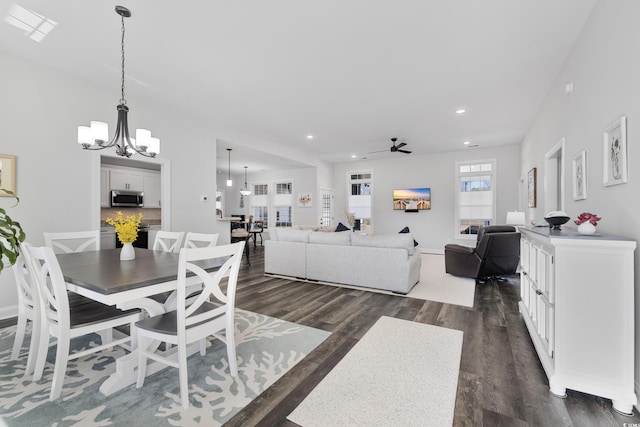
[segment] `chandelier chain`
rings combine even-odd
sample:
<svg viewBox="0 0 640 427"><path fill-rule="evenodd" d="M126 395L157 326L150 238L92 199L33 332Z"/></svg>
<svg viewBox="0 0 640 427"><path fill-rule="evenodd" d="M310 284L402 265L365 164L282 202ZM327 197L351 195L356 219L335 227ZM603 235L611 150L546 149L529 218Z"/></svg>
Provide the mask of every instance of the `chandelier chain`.
<svg viewBox="0 0 640 427"><path fill-rule="evenodd" d="M126 105L125 92L125 34L125 29L124 16L121 16L121 23L122 27L121 32L121 95L120 104Z"/></svg>

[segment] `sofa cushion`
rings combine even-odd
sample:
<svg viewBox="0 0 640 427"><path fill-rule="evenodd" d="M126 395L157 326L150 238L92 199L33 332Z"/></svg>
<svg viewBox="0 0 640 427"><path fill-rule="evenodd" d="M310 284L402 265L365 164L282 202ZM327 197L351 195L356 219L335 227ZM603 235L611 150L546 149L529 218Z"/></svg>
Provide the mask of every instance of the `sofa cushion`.
<svg viewBox="0 0 640 427"><path fill-rule="evenodd" d="M410 233L410 230L408 226L406 226L398 233ZM418 242L414 240L414 246L418 246Z"/></svg>
<svg viewBox="0 0 640 427"><path fill-rule="evenodd" d="M315 232L311 232L309 236L309 242L311 243L331 245L350 245L351 239L351 233L329 233L319 231Z"/></svg>
<svg viewBox="0 0 640 427"><path fill-rule="evenodd" d="M290 228L280 228L277 232L277 237L278 241L293 242L301 242L305 243L309 242L309 238L310 230L298 230Z"/></svg>
<svg viewBox="0 0 640 427"><path fill-rule="evenodd" d="M309 225L294 225L290 228L300 230L305 230L318 231L320 227L321 226Z"/></svg>
<svg viewBox="0 0 640 427"><path fill-rule="evenodd" d="M350 231L350 229L340 222L336 228L335 232Z"/></svg>
<svg viewBox="0 0 640 427"><path fill-rule="evenodd" d="M400 234L378 235L371 236L365 235L361 235L357 233L352 233L351 238L351 242L352 246L364 246L388 248L404 248L408 250L409 255L414 255L414 250L413 239L410 234Z"/></svg>

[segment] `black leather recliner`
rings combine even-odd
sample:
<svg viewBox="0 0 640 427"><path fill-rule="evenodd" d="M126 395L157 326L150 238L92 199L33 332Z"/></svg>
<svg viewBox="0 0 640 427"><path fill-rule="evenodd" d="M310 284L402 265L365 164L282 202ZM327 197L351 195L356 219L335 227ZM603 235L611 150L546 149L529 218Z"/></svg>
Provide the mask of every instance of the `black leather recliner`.
<svg viewBox="0 0 640 427"><path fill-rule="evenodd" d="M445 249L445 264L446 272L453 275L467 277L482 280L495 277L515 274L517 269L520 257L520 234L514 226L497 225L493 226L481 227L478 231L476 248L455 244L446 244Z"/></svg>

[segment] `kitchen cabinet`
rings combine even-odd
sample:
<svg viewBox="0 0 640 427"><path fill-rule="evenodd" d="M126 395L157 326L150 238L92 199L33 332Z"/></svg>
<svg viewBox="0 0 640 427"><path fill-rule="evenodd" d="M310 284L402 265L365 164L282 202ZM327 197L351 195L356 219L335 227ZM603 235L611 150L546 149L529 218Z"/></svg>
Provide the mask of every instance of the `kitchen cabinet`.
<svg viewBox="0 0 640 427"><path fill-rule="evenodd" d="M159 172L145 172L143 175L144 206L144 208L161 208L161 177Z"/></svg>
<svg viewBox="0 0 640 427"><path fill-rule="evenodd" d="M112 190L144 191L143 188L144 184L143 173L132 169L128 170L124 169L110 169L109 179L111 191Z"/></svg>
<svg viewBox="0 0 640 427"><path fill-rule="evenodd" d="M549 380L550 391L557 396L565 396L567 388L611 399L615 410L630 414L637 402L634 386L634 251L637 243L630 239L600 234L582 235L571 229L528 228L521 228L521 299L519 307L541 363Z"/></svg>

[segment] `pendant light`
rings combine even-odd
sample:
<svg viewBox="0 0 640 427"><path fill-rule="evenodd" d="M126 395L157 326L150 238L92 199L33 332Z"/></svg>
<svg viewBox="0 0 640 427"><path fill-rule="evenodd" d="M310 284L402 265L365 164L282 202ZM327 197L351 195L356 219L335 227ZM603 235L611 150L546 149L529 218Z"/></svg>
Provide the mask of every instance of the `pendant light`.
<svg viewBox="0 0 640 427"><path fill-rule="evenodd" d="M229 165L227 185L229 187L231 187L233 184L231 177L230 161L230 157L231 151L233 149L227 148L229 160L228 166Z"/></svg>
<svg viewBox="0 0 640 427"><path fill-rule="evenodd" d="M241 189L240 192L243 196L247 196L251 194L253 192L249 190L247 186L247 166L244 166L245 170L245 176L244 189Z"/></svg>
<svg viewBox="0 0 640 427"><path fill-rule="evenodd" d="M125 95L125 53L124 46L125 28L124 19L131 16L130 10L122 6L116 6L115 11L121 18L121 98L117 107L118 114L116 131L112 139L108 143L108 123L97 121L91 121L90 126L78 126L78 138L77 142L81 145L83 149L94 150L99 150L111 147L115 147L117 155L129 158L135 152L147 157L156 157L160 150L160 140L151 136L151 131L144 129L136 129L136 138L131 138L129 133L127 116L129 109L126 104Z"/></svg>

